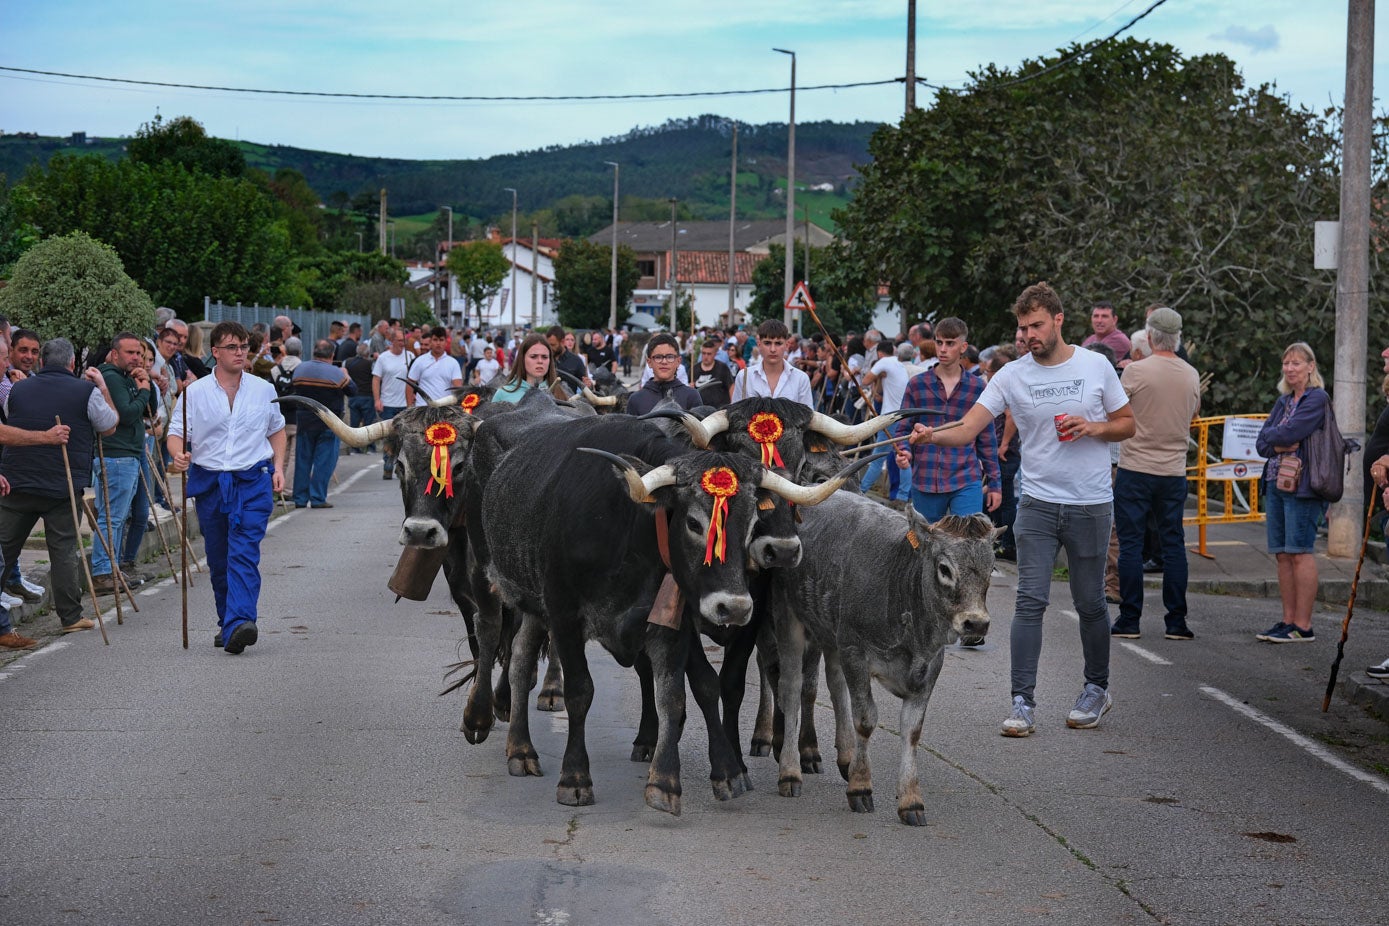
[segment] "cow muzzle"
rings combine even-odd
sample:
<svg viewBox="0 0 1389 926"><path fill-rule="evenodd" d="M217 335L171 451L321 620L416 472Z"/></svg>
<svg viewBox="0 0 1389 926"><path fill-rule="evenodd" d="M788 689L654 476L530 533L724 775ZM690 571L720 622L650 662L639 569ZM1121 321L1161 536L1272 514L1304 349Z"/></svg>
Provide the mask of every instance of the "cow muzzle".
<svg viewBox="0 0 1389 926"><path fill-rule="evenodd" d="M789 568L799 564L802 556L802 546L799 537L762 537L754 540L749 544L749 556L759 568Z"/></svg>
<svg viewBox="0 0 1389 926"><path fill-rule="evenodd" d="M700 614L711 623L720 626L741 626L747 624L751 616L753 608L753 600L750 594L734 594L723 592L715 592L701 596L699 603Z"/></svg>
<svg viewBox="0 0 1389 926"><path fill-rule="evenodd" d="M400 545L425 548L437 548L446 546L448 542L448 532L444 525L434 518L407 517L403 523L400 538Z"/></svg>
<svg viewBox="0 0 1389 926"><path fill-rule="evenodd" d="M961 638L982 638L987 634L990 624L990 619L987 613L981 610L970 610L955 613L952 617L952 628Z"/></svg>

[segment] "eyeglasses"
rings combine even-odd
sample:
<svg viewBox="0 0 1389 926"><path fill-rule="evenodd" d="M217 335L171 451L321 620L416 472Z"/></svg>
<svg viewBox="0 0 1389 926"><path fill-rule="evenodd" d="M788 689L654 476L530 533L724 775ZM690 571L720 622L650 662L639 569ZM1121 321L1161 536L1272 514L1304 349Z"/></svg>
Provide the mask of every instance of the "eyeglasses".
<svg viewBox="0 0 1389 926"><path fill-rule="evenodd" d="M669 362L674 362L679 360L680 356L676 354L663 354L659 355L649 355L649 359L654 362L662 363Z"/></svg>
<svg viewBox="0 0 1389 926"><path fill-rule="evenodd" d="M236 353L243 353L249 351L249 345L245 343L239 344L226 344L218 346L214 349L224 350Z"/></svg>

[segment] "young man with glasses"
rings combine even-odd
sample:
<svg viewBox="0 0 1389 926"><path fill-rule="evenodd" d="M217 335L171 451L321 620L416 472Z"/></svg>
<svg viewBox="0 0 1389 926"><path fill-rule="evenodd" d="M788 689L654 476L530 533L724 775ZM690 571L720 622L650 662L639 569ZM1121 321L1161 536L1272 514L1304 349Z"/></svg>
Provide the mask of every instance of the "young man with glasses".
<svg viewBox="0 0 1389 926"><path fill-rule="evenodd" d="M679 382L677 376L681 359L677 341L671 334L661 333L652 337L647 346L647 361L652 376L641 388L630 396L627 407L628 414L643 415L650 411L664 399L670 399L682 408L688 410L704 404L699 392Z"/></svg>
<svg viewBox="0 0 1389 926"><path fill-rule="evenodd" d="M286 437L284 417L275 403L274 385L248 372L248 331L237 322L220 322L210 333L215 364L212 375L189 384L174 411L169 428L168 444L174 472L187 472L187 494L195 500L217 607L219 628L214 644L236 655L257 641L260 548L274 504L274 494L284 490L283 469Z"/></svg>

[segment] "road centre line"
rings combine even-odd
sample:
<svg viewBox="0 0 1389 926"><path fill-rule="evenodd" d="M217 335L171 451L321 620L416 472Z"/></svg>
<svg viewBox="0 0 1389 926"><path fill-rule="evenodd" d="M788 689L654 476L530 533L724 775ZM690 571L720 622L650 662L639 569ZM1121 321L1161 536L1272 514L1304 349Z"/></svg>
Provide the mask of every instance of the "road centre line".
<svg viewBox="0 0 1389 926"><path fill-rule="evenodd" d="M1310 755L1353 778L1366 784L1389 795L1389 783L1381 778L1341 760L1324 747L1309 738L1219 689L1203 684L1197 690L1222 703L1239 713L1292 742Z"/></svg>
<svg viewBox="0 0 1389 926"><path fill-rule="evenodd" d="M1112 645L1117 645L1156 665L1167 666L1173 665L1170 661L1145 648L1126 640L1120 639L1112 639ZM1057 609L1063 614L1078 622L1079 618L1075 611L1066 609Z"/></svg>

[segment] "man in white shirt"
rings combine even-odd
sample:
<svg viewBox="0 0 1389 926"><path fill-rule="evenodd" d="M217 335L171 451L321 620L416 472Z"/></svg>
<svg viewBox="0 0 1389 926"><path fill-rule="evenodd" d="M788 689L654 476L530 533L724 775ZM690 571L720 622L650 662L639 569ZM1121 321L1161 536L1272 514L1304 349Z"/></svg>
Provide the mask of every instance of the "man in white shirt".
<svg viewBox="0 0 1389 926"><path fill-rule="evenodd" d="M218 631L214 643L230 654L238 654L257 641L260 548L274 504L274 494L284 489L285 420L279 409L273 384L247 372L249 332L237 322L221 322L214 327L210 336L215 364L213 373L188 385L174 411L167 440L173 471L187 472L187 494L195 500L218 614Z"/></svg>
<svg viewBox="0 0 1389 926"><path fill-rule="evenodd" d="M462 372L457 362L447 351L448 338L446 330L441 327L431 330L429 338L429 352L418 357L410 366L406 386L406 405L427 406L426 394L430 399L439 399L449 394L451 389L462 386Z"/></svg>
<svg viewBox="0 0 1389 926"><path fill-rule="evenodd" d="M390 420L408 405L406 397L406 384L411 358L405 351L405 334L397 328L388 330L387 337L388 349L377 356L372 369L372 387L374 406L380 420ZM383 479L392 479L396 459L386 450L383 454Z"/></svg>
<svg viewBox="0 0 1389 926"><path fill-rule="evenodd" d="M1094 728L1113 702L1108 690L1110 630L1103 585L1113 499L1108 444L1128 439L1136 433L1133 412L1112 366L1100 355L1063 342L1064 311L1059 297L1046 282L1026 287L1013 306L1019 331L1030 352L996 372L959 427L937 434L923 425L914 426L909 442L959 447L971 443L1004 410L1011 410L1022 443L1021 496L1014 532L1017 540L1018 585L1011 634L1012 714L1003 722L1002 735L1022 738L1034 731L1034 694L1042 637L1042 618L1048 604L1054 562L1058 548L1066 548L1073 603L1078 614L1085 667L1085 686L1066 722L1070 728Z"/></svg>
<svg viewBox="0 0 1389 926"><path fill-rule="evenodd" d="M734 381L733 402L752 396L792 399L814 409L814 401L809 378L803 371L786 364L784 353L789 333L784 323L774 318L762 323L757 330L757 341L760 351L760 359L738 374Z"/></svg>

